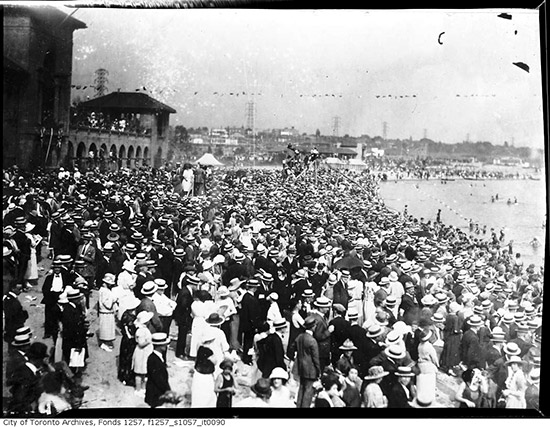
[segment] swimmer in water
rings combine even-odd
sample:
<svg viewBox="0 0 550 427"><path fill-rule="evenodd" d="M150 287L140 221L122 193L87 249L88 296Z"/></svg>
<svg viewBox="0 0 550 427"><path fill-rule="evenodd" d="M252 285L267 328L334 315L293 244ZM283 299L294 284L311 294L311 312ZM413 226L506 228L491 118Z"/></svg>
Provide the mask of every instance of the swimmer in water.
<svg viewBox="0 0 550 427"><path fill-rule="evenodd" d="M530 245L534 248L538 248L540 246L540 242L537 237L535 237L531 240Z"/></svg>

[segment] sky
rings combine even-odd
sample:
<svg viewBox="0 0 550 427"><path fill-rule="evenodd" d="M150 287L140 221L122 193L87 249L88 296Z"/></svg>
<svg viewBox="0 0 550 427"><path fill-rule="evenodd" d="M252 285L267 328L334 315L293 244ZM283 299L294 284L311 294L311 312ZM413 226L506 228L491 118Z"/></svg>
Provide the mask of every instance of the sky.
<svg viewBox="0 0 550 427"><path fill-rule="evenodd" d="M420 11L316 10L226 10L219 9L165 10L80 8L72 16L86 23L88 28L74 32L73 85L92 86L96 68L106 68L109 73L107 86L110 92L142 90L178 110L170 119L171 125L219 127L246 125L247 102L255 102L255 129L294 127L301 132L314 133L318 128L323 135L334 134L334 117L339 117L338 135L382 135L383 122L387 123L387 138L428 138L446 143L488 141L494 144L512 143L516 146L543 148L542 86L538 13L534 11L518 9ZM94 97L94 89L73 89L72 99ZM528 73L514 64L521 61L529 66ZM498 17L502 12L511 14L512 20ZM64 8L69 14L75 9Z"/></svg>

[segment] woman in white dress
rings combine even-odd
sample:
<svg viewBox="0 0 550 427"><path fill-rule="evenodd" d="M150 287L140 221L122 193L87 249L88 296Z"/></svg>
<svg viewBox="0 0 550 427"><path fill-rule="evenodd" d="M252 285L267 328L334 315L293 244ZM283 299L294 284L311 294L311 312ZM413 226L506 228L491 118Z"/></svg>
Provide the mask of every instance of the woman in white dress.
<svg viewBox="0 0 550 427"><path fill-rule="evenodd" d="M197 351L196 359L192 381L191 392L191 408L197 408L216 407L216 401L214 373L215 367L213 361L214 354L212 350L205 346L201 345Z"/></svg>
<svg viewBox="0 0 550 427"><path fill-rule="evenodd" d="M101 342L100 348L105 351L109 352L113 352L113 343L116 337L115 334L115 320L116 302L111 290L115 285L115 275L108 273L104 275L102 286L99 291L98 302L98 312L99 326L98 337Z"/></svg>
<svg viewBox="0 0 550 427"><path fill-rule="evenodd" d="M190 164L186 164L185 163L184 168L182 175L182 189L184 194L188 197L192 195L192 193L194 185L194 175L192 167Z"/></svg>
<svg viewBox="0 0 550 427"><path fill-rule="evenodd" d="M25 273L24 277L25 281L33 286L36 286L38 278L38 269L36 248L42 239L40 235L33 234L32 232L36 226L30 223L26 223L25 233L30 242L31 251L30 258L27 265L27 269Z"/></svg>
<svg viewBox="0 0 550 427"><path fill-rule="evenodd" d="M502 392L502 393L506 400L506 408L515 408L526 409L526 403L525 394L527 387L527 382L522 367L524 361L518 356L511 356L509 360L505 364L509 366L509 374L505 383L506 387Z"/></svg>
<svg viewBox="0 0 550 427"><path fill-rule="evenodd" d="M191 340L189 353L190 357L197 357L197 350L199 346L203 341L203 334L206 328L211 327L206 323L206 319L211 314L217 311L217 307L209 293L203 290L199 290L196 292L197 296L191 307L191 311L193 319L191 329Z"/></svg>

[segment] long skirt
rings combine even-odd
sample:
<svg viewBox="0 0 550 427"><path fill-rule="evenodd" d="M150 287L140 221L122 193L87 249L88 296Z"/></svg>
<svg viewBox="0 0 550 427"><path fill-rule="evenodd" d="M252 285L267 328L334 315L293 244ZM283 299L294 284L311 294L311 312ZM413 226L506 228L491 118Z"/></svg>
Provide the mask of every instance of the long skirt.
<svg viewBox="0 0 550 427"><path fill-rule="evenodd" d="M216 395L214 391L214 374L202 374L196 371L195 371L192 378L191 397L191 407L195 408L216 407Z"/></svg>
<svg viewBox="0 0 550 427"><path fill-rule="evenodd" d="M211 327L206 323L206 320L201 317L195 317L192 322L191 333L191 342L189 352L189 357L196 357L198 348L202 343L204 329Z"/></svg>
<svg viewBox="0 0 550 427"><path fill-rule="evenodd" d="M421 373L416 376L417 398L418 404L422 406L428 406L435 400L436 386L436 366L430 362L421 361L417 364Z"/></svg>
<svg viewBox="0 0 550 427"><path fill-rule="evenodd" d="M132 368L132 363L133 355L136 344L134 340L123 336L121 340L119 356L118 369L118 379L122 382L129 386L135 386L135 375Z"/></svg>
<svg viewBox="0 0 550 427"><path fill-rule="evenodd" d="M33 280L37 280L38 278L38 265L37 260L36 249L35 248L31 248L31 255L29 260L27 264L27 267L25 272L24 279L28 281Z"/></svg>
<svg viewBox="0 0 550 427"><path fill-rule="evenodd" d="M229 344L231 349L237 350L241 349L241 345L239 341L239 332L240 318L239 314L235 314L231 316L230 325L230 331Z"/></svg>
<svg viewBox="0 0 550 427"><path fill-rule="evenodd" d="M448 336L444 344L442 352L440 358L440 365L444 371L454 367L460 363L460 344L461 338L460 334Z"/></svg>
<svg viewBox="0 0 550 427"><path fill-rule="evenodd" d="M132 367L135 374L147 375L147 361L149 356L153 351L153 344L148 344L147 346L143 347L136 346L133 353L132 363Z"/></svg>
<svg viewBox="0 0 550 427"><path fill-rule="evenodd" d="M99 319L99 327L98 336L101 341L111 341L115 340L115 326L116 328L115 319L115 313L102 313L100 312L98 317Z"/></svg>

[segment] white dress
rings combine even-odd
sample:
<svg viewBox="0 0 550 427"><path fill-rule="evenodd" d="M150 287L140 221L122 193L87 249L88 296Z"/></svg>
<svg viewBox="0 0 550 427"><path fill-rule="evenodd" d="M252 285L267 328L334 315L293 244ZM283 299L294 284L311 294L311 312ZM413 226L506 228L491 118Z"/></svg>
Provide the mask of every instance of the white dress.
<svg viewBox="0 0 550 427"><path fill-rule="evenodd" d="M186 193L190 192L193 188L194 182L194 174L192 169L187 169L183 172L182 177L182 188L185 193Z"/></svg>
<svg viewBox="0 0 550 427"><path fill-rule="evenodd" d="M191 306L191 310L193 318L191 330L190 357L196 357L198 348L201 345L203 333L205 329L210 327L206 322L206 318L217 310L216 304L212 301L194 301Z"/></svg>
<svg viewBox="0 0 550 427"><path fill-rule="evenodd" d="M31 252L26 271L24 277L25 280L38 280L38 270L37 259L36 248L41 239L40 236L29 234L31 233L26 233L26 235L29 239L31 243Z"/></svg>

